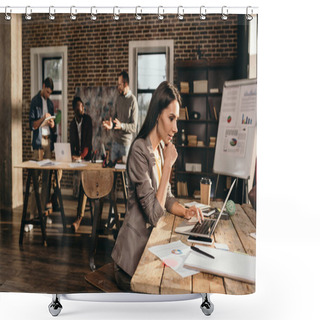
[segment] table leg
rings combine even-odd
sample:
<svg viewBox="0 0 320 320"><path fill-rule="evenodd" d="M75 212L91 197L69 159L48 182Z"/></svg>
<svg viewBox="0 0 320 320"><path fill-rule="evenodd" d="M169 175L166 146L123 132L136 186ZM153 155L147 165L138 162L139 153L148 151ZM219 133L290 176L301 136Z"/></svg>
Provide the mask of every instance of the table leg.
<svg viewBox="0 0 320 320"><path fill-rule="evenodd" d="M52 174L53 170L50 170L49 173L48 186L46 198L46 203L47 205L50 201L51 188L52 180Z"/></svg>
<svg viewBox="0 0 320 320"><path fill-rule="evenodd" d="M77 215L77 217L80 217L81 213L81 211L83 203L83 196L84 192L81 179L80 180L79 191L78 198Z"/></svg>
<svg viewBox="0 0 320 320"><path fill-rule="evenodd" d="M117 205L116 188L116 183L115 186L112 191L111 196L114 199L112 199L114 215L114 223L116 224L116 228L119 232L120 227L119 212L118 214ZM110 205L111 207L111 202Z"/></svg>
<svg viewBox="0 0 320 320"><path fill-rule="evenodd" d="M107 229L110 230L111 230L115 223L116 225L116 227L119 231L120 225L118 213L116 201L117 201L116 197L117 175L119 173L115 172L114 175L114 180L112 189L110 193L110 198L109 196L110 201L109 214L107 220ZM114 219L111 224L111 220L112 216Z"/></svg>
<svg viewBox="0 0 320 320"><path fill-rule="evenodd" d="M36 172L36 170L32 170L32 177L34 188L35 195L38 212L39 219L40 221L40 225L42 233L43 243L44 246L47 246L45 225L44 221L43 214L39 192L39 188L38 179Z"/></svg>
<svg viewBox="0 0 320 320"><path fill-rule="evenodd" d="M58 196L60 208L61 215L63 227L63 232L66 232L67 228L66 227L66 221L65 216L63 203L61 191L60 184L58 180L58 173L56 169L55 171L55 178L56 184L55 191Z"/></svg>
<svg viewBox="0 0 320 320"><path fill-rule="evenodd" d="M111 199L113 199L111 195L112 194L112 190L111 193L109 195L109 204L110 202L109 208L109 212L106 225L108 230L109 228L110 230L110 223L112 215L113 204L112 203L113 200Z"/></svg>
<svg viewBox="0 0 320 320"><path fill-rule="evenodd" d="M122 181L123 189L123 194L125 203L126 205L127 197L127 193L126 182L126 178L125 176L126 172L124 171L121 172Z"/></svg>
<svg viewBox="0 0 320 320"><path fill-rule="evenodd" d="M96 271L96 267L94 261L94 255L96 250L97 238L97 230L99 221L101 216L103 204L103 199L95 199L94 202L94 213L92 229L90 245L89 254L89 264L92 271Z"/></svg>
<svg viewBox="0 0 320 320"><path fill-rule="evenodd" d="M19 244L22 245L23 243L24 228L26 223L26 217L28 205L28 201L30 189L31 174L31 170L28 170L28 174L26 184L26 190L24 198L23 209L21 223L20 231Z"/></svg>

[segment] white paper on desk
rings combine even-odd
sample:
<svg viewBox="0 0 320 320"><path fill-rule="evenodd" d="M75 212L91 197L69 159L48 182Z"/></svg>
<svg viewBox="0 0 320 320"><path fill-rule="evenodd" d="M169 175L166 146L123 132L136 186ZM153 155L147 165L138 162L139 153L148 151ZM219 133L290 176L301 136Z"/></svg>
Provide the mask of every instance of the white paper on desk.
<svg viewBox="0 0 320 320"><path fill-rule="evenodd" d="M185 203L184 205L189 208L193 206L197 207L195 208L205 209L210 207L210 205L203 204L198 202L192 201L194 202Z"/></svg>
<svg viewBox="0 0 320 320"><path fill-rule="evenodd" d="M58 164L60 164L49 159L45 159L43 160L35 162L40 166L54 166Z"/></svg>
<svg viewBox="0 0 320 320"><path fill-rule="evenodd" d="M88 165L84 163L69 163L69 166L72 168L84 167Z"/></svg>
<svg viewBox="0 0 320 320"><path fill-rule="evenodd" d="M149 248L150 252L151 252L161 259L164 263L178 273L182 278L187 277L199 273L198 271L191 270L183 267L186 259L191 250L190 247L184 244L180 241L181 240L174 242L163 245L154 246Z"/></svg>
<svg viewBox="0 0 320 320"><path fill-rule="evenodd" d="M115 169L120 170L125 170L126 168L126 164L118 164L118 162L115 166Z"/></svg>

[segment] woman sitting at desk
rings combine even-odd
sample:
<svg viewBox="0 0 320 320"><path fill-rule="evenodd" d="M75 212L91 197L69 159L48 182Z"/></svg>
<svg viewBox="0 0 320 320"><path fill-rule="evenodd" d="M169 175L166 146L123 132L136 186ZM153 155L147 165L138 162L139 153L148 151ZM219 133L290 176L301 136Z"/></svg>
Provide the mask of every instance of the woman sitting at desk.
<svg viewBox="0 0 320 320"><path fill-rule="evenodd" d="M199 221L203 221L203 214L196 207L186 208L177 201L172 194L169 181L172 168L177 158L177 152L175 147L171 142L175 133L177 133L177 123L181 101L179 93L173 85L166 81L161 83L153 94L144 124L131 146L128 156L127 164L128 182L128 198L125 219L119 233L111 256L115 262L114 267L115 278L119 288L127 292L131 291L130 282L139 262L152 230L166 210L171 213L189 219L196 215Z"/></svg>

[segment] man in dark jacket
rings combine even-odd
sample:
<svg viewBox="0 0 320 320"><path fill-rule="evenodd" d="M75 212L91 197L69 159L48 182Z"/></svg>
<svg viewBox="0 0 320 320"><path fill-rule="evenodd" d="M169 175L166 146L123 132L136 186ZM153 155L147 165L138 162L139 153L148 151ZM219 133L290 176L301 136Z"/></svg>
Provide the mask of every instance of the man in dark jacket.
<svg viewBox="0 0 320 320"><path fill-rule="evenodd" d="M72 104L75 116L70 125L70 139L72 158L75 161L85 160L89 161L91 159L92 147L92 120L90 116L84 113L84 106L82 101L80 97L74 97ZM79 195L79 197L82 197L82 203L80 215L79 214L71 227L75 233L79 227L84 214L87 197L82 191Z"/></svg>
<svg viewBox="0 0 320 320"><path fill-rule="evenodd" d="M30 105L29 122L30 129L33 133L32 137L33 159L37 161L44 159L50 159L53 148L53 144L55 141L55 123L53 118L46 120L47 119L54 115L54 107L52 102L49 98L53 91L53 83L52 79L48 77L43 81L42 88L33 98ZM47 203L49 171L44 170L42 175L41 202L41 206L44 211L51 205ZM36 206L34 193L31 198L30 209L30 218L33 218L37 209ZM32 225L27 225L24 231L29 231L32 229ZM38 176L41 174L38 171Z"/></svg>
<svg viewBox="0 0 320 320"><path fill-rule="evenodd" d="M53 144L55 141L55 123L53 119L46 121L44 120L47 118L54 115L54 107L52 102L49 98L53 90L53 82L51 78L46 78L43 82L42 89L38 93L32 100L30 106L29 121L30 129L33 133L32 141L32 145L34 152L34 160L39 160L39 155L41 154L38 150L43 150L43 158L51 158L51 152L53 149Z"/></svg>
<svg viewBox="0 0 320 320"><path fill-rule="evenodd" d="M91 159L92 145L92 120L90 116L84 113L84 106L82 101L80 97L74 97L72 104L75 116L72 121L70 125L70 137L71 151L73 160L81 160L79 159L89 160Z"/></svg>

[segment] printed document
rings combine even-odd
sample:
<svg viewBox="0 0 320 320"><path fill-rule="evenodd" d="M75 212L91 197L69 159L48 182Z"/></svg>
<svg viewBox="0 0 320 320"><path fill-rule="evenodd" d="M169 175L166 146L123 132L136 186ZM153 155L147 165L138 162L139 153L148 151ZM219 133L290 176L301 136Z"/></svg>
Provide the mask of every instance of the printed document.
<svg viewBox="0 0 320 320"><path fill-rule="evenodd" d="M199 271L191 270L183 267L185 261L191 250L190 247L184 244L180 240L175 242L174 242L163 245L154 246L149 248L150 251L158 257L168 266L178 273L182 278L187 277L199 273Z"/></svg>

